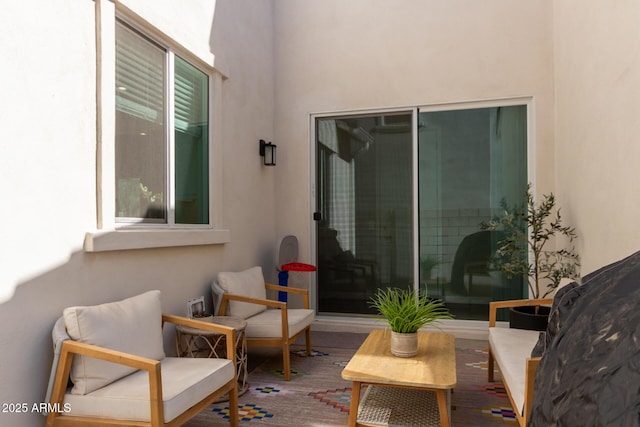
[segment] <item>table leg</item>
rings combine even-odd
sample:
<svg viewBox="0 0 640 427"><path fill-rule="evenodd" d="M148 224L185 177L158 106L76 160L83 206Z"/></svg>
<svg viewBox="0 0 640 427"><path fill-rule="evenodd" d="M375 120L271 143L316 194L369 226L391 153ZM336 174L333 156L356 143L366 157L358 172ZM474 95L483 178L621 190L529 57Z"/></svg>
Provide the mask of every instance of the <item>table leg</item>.
<svg viewBox="0 0 640 427"><path fill-rule="evenodd" d="M450 427L449 408L447 402L447 396L448 390L438 389L436 391L438 407L442 427Z"/></svg>
<svg viewBox="0 0 640 427"><path fill-rule="evenodd" d="M348 427L355 427L357 422L358 414L359 399L360 397L361 383L357 381L353 381L352 390L350 406L350 411L348 423Z"/></svg>

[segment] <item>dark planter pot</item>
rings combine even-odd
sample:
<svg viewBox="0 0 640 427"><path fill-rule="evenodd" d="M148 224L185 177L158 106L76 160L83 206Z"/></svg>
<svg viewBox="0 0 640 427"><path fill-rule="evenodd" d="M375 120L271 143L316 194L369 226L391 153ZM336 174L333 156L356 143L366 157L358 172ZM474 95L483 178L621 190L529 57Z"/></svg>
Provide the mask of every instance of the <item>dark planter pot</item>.
<svg viewBox="0 0 640 427"><path fill-rule="evenodd" d="M546 306L520 306L510 308L509 319L510 328L540 331L546 331L548 320L548 316L550 312L550 307ZM538 313L534 312L538 307Z"/></svg>

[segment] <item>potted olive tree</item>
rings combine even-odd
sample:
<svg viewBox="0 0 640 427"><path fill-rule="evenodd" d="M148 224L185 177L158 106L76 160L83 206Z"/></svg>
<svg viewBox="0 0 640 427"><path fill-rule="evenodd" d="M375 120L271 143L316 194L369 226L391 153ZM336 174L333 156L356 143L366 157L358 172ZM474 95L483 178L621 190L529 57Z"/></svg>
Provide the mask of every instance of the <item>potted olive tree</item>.
<svg viewBox="0 0 640 427"><path fill-rule="evenodd" d="M403 357L412 357L417 354L418 340L417 333L420 328L428 324L441 319L451 319L452 315L441 300L432 299L424 295L420 295L412 289L389 288L385 289L379 289L371 299L371 307L375 308L387 321L391 330L391 353L396 356Z"/></svg>
<svg viewBox="0 0 640 427"><path fill-rule="evenodd" d="M530 183L525 194L526 202L523 206L508 207L504 198L501 203L504 213L500 216L482 224L481 228L488 230L500 230L504 237L498 241L498 247L493 261L495 266L509 278L520 276L527 279L530 295L534 299L545 298L557 288L563 278L578 279L579 275L580 259L573 245L552 249L548 246L555 237L555 244L560 244L562 239L571 244L576 237L575 228L562 224L562 218L553 193L544 196L538 204L534 201ZM548 311L538 306L518 307L511 310L510 317L511 326L522 329L531 328L545 330ZM520 313L525 313L525 318L533 317L532 321L539 326L522 324ZM541 320L534 320L536 316L541 316Z"/></svg>

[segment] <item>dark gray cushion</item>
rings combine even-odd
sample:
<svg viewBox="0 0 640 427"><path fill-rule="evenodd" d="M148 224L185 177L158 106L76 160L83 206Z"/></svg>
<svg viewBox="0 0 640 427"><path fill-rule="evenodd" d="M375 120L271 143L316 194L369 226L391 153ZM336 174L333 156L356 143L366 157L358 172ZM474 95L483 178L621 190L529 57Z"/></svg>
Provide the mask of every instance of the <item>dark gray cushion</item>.
<svg viewBox="0 0 640 427"><path fill-rule="evenodd" d="M581 286L575 282L571 282L558 290L555 296L548 318L548 325L546 331L541 332L538 341L532 351L531 357L539 357L543 356L550 343L558 332L563 322L568 316L575 300L580 294L580 290L575 289Z"/></svg>
<svg viewBox="0 0 640 427"><path fill-rule="evenodd" d="M640 418L640 279L640 251L620 261L593 272L583 279L583 285L566 292L579 294L572 301L571 308L564 317L559 304L560 321L559 327L547 348L536 371L534 388L535 392L529 425L534 427L561 426L640 426Z"/></svg>

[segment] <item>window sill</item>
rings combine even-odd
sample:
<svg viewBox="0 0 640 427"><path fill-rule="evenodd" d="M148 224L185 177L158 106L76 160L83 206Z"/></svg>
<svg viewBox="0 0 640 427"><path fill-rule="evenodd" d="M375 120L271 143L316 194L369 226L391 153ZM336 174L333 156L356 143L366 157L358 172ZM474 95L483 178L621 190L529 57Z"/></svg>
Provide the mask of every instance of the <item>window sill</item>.
<svg viewBox="0 0 640 427"><path fill-rule="evenodd" d="M205 230L200 229L178 230L144 230L136 229L134 230L119 230L88 232L85 236L84 247L84 252L98 252L169 247L208 245L222 244L230 242L230 230L219 229L213 230L209 229Z"/></svg>

